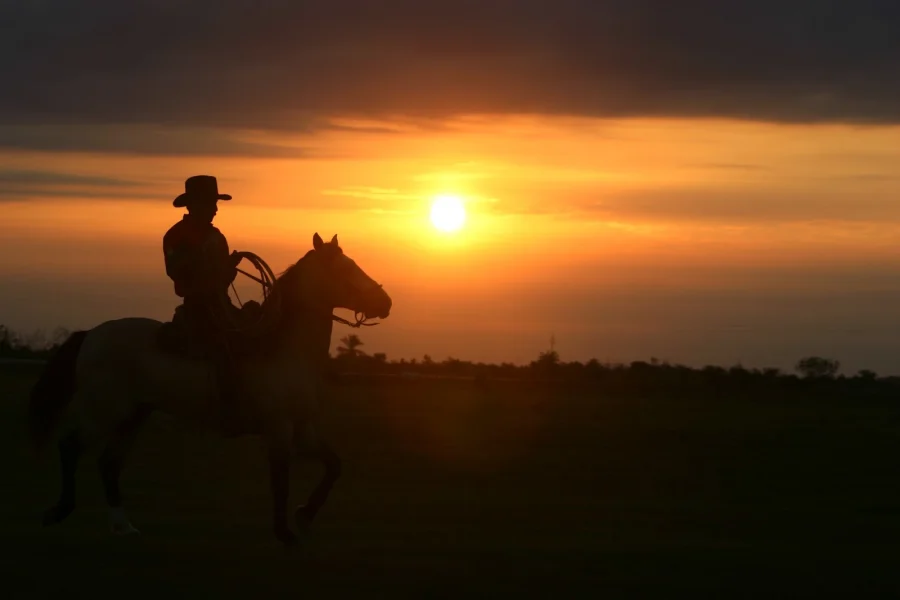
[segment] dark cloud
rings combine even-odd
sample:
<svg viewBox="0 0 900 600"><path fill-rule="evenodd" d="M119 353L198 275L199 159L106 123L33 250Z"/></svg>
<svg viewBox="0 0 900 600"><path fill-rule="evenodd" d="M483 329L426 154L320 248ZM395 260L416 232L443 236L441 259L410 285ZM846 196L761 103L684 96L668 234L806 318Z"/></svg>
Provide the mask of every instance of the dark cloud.
<svg viewBox="0 0 900 600"><path fill-rule="evenodd" d="M51 186L58 185L79 185L103 187L125 187L142 185L142 182L123 179L99 176L91 176L52 171L5 169L0 169L0 186L6 187L20 185L47 185Z"/></svg>
<svg viewBox="0 0 900 600"><path fill-rule="evenodd" d="M344 115L400 115L437 116L470 112L529 112L607 116L716 116L775 121L900 122L900 82L895 73L900 60L900 5L892 0L547 0L390 0L378 1L227 0L184 2L180 0L0 1L0 123L135 123L309 130L326 125L329 117Z"/></svg>
<svg viewBox="0 0 900 600"><path fill-rule="evenodd" d="M102 153L125 153L145 155L190 156L245 156L275 158L307 158L313 156L308 150L296 147L245 141L239 135L224 129L184 127L162 127L130 124L114 125L100 123L90 124L0 125L0 147L9 149L39 151L82 151Z"/></svg>
<svg viewBox="0 0 900 600"><path fill-rule="evenodd" d="M73 174L60 171L0 169L0 201L16 201L51 198L132 199L158 199L161 195L148 192L153 186L147 182L109 177Z"/></svg>
<svg viewBox="0 0 900 600"><path fill-rule="evenodd" d="M0 202L13 202L24 201L57 199L118 200L158 200L166 194L153 193L131 190L114 191L100 190L89 188L82 188L62 189L55 187L34 185L36 186L7 187L0 189Z"/></svg>

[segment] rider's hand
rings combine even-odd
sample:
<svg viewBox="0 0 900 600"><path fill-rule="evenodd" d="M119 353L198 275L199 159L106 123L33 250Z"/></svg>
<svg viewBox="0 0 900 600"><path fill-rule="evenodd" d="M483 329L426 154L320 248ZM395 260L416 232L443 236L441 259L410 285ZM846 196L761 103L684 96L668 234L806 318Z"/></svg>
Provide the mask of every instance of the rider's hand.
<svg viewBox="0 0 900 600"><path fill-rule="evenodd" d="M239 255L237 251L233 251L230 256L230 263L232 267L236 267L242 260L243 257Z"/></svg>

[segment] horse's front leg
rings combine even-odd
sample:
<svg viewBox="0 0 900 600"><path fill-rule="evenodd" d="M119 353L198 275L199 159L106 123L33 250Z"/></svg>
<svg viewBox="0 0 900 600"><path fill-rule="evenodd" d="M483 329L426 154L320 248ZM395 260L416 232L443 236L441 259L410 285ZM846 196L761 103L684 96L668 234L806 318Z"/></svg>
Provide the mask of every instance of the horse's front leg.
<svg viewBox="0 0 900 600"><path fill-rule="evenodd" d="M309 497L305 505L298 506L295 513L295 517L298 527L304 529L309 527L313 519L326 501L334 484L341 475L342 463L340 458L330 445L318 436L314 427L310 423L302 431L302 435L298 435L300 444L298 450L303 457L320 461L325 469L323 476Z"/></svg>
<svg viewBox="0 0 900 600"><path fill-rule="evenodd" d="M277 539L286 544L296 543L296 536L290 529L287 516L289 493L289 483L292 440L292 431L290 427L281 427L267 435L268 457L270 471L270 481L273 505L273 529Z"/></svg>

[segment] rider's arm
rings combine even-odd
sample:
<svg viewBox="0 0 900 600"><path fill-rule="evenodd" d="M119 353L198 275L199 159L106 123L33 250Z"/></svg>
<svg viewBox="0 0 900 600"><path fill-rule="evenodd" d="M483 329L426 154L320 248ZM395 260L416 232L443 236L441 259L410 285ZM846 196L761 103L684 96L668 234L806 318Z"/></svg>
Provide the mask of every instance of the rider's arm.
<svg viewBox="0 0 900 600"><path fill-rule="evenodd" d="M192 295L196 288L198 278L203 269L197 249L181 241L171 240L164 240L164 249L166 273L176 284L176 288L182 291L183 295Z"/></svg>
<svg viewBox="0 0 900 600"><path fill-rule="evenodd" d="M239 261L238 257L230 254L227 240L219 230L214 228L212 233L206 241L204 247L204 251L209 271L211 273L226 286L231 284L237 276L236 266Z"/></svg>

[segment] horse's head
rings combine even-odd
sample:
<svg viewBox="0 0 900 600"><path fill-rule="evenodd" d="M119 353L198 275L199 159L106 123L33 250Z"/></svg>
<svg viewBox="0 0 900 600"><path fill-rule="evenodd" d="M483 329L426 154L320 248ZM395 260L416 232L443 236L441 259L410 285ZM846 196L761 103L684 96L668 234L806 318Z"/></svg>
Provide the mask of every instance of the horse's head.
<svg viewBox="0 0 900 600"><path fill-rule="evenodd" d="M382 287L359 267L354 260L344 254L336 235L327 243L316 233L313 238L313 250L291 268L279 280L280 286L286 287L282 301L314 308L330 314L336 308L343 308L362 314L367 318L385 318L389 316L393 301ZM291 309L283 304L285 310Z"/></svg>

